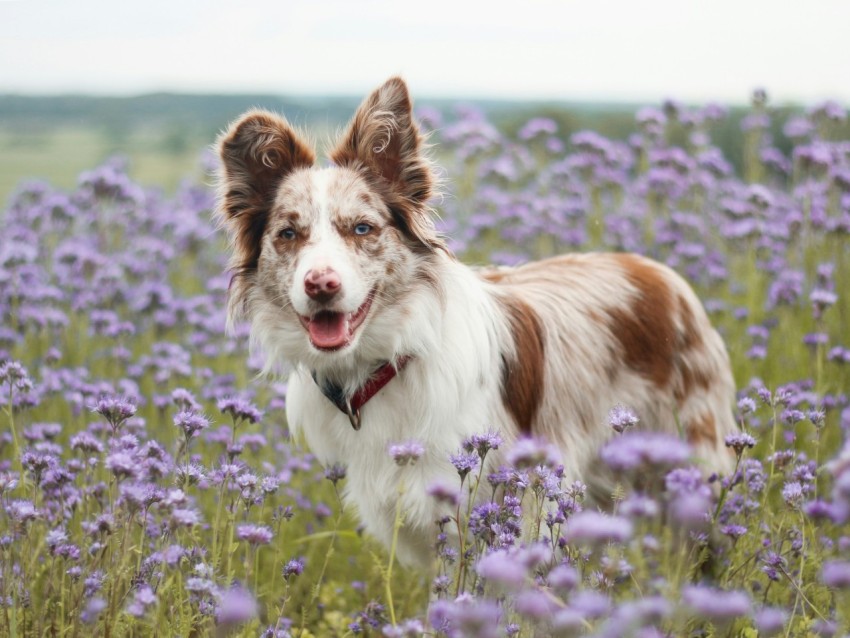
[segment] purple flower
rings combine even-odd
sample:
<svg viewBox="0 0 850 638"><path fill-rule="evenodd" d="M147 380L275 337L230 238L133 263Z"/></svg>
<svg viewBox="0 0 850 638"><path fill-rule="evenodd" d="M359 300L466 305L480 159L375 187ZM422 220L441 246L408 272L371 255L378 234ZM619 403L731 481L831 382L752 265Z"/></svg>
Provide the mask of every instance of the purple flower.
<svg viewBox="0 0 850 638"><path fill-rule="evenodd" d="M696 492L687 492L676 494L671 501L670 510L673 518L689 530L695 530L707 528L710 523L710 515L712 504L710 497L706 494L698 491Z"/></svg>
<svg viewBox="0 0 850 638"><path fill-rule="evenodd" d="M759 635L770 636L777 635L784 628L787 617L787 613L784 609L773 607L763 607L754 614L754 623L759 632Z"/></svg>
<svg viewBox="0 0 850 638"><path fill-rule="evenodd" d="M268 444L266 437L259 433L246 433L239 436L238 444L248 448L255 454L267 446Z"/></svg>
<svg viewBox="0 0 850 638"><path fill-rule="evenodd" d="M611 440L601 449L600 456L605 463L614 470L632 472L671 467L686 462L690 456L690 448L686 443L673 436L656 432L641 432L633 431Z"/></svg>
<svg viewBox="0 0 850 638"><path fill-rule="evenodd" d="M562 592L569 591L576 587L580 581L579 575L575 568L570 565L564 564L560 564L553 568L547 576L547 581L550 586Z"/></svg>
<svg viewBox="0 0 850 638"><path fill-rule="evenodd" d="M832 561L828 561L823 564L822 579L826 586L836 589L846 589L850 588L850 561L843 561L836 560Z"/></svg>
<svg viewBox="0 0 850 638"><path fill-rule="evenodd" d="M244 540L253 545L265 545L270 543L273 537L273 533L271 529L265 526L249 524L239 524L236 529L236 535L239 540Z"/></svg>
<svg viewBox="0 0 850 638"><path fill-rule="evenodd" d="M733 449L739 457L745 448L752 448L755 446L756 442L755 438L748 434L741 432L739 433L730 434L725 437L725 445Z"/></svg>
<svg viewBox="0 0 850 638"><path fill-rule="evenodd" d="M209 419L189 408L181 410L174 418L174 424L182 430L186 439L190 439L196 437L204 430L208 428L210 424Z"/></svg>
<svg viewBox="0 0 850 638"><path fill-rule="evenodd" d="M727 591L701 585L685 586L681 594L683 603L696 614L706 619L716 623L728 622L736 618L748 615L751 610L751 604L750 597L743 591Z"/></svg>
<svg viewBox="0 0 850 638"><path fill-rule="evenodd" d="M787 409L782 412L781 417L783 421L787 424L792 426L802 421L806 418L805 413L799 410L793 409Z"/></svg>
<svg viewBox="0 0 850 638"><path fill-rule="evenodd" d="M80 615L80 619L86 624L91 624L96 622L101 613L108 606L105 600L99 597L96 597L89 600Z"/></svg>
<svg viewBox="0 0 850 638"><path fill-rule="evenodd" d="M45 537L45 543L51 550L55 549L59 545L65 543L68 539L66 531L62 528L58 528L49 531Z"/></svg>
<svg viewBox="0 0 850 638"><path fill-rule="evenodd" d="M818 428L823 426L825 421L826 413L822 410L810 410L807 414L809 421Z"/></svg>
<svg viewBox="0 0 850 638"><path fill-rule="evenodd" d="M218 400L217 407L221 413L230 414L235 423L244 420L252 423L256 423L262 419L262 412L256 408L253 404L246 400L238 397L228 397Z"/></svg>
<svg viewBox="0 0 850 638"><path fill-rule="evenodd" d="M32 389L33 385L28 375L26 368L18 361L11 360L0 363L0 385L8 385L12 388L25 392ZM4 396L3 399L7 400L9 396Z"/></svg>
<svg viewBox="0 0 850 638"><path fill-rule="evenodd" d="M480 576L486 580L516 590L526 582L526 567L517 559L516 555L506 550L496 550L486 555L479 560L476 568Z"/></svg>
<svg viewBox="0 0 850 638"><path fill-rule="evenodd" d="M104 575L101 571L97 570L84 579L83 586L84 584L84 594L87 598L93 596L96 592L100 591L103 585Z"/></svg>
<svg viewBox="0 0 850 638"><path fill-rule="evenodd" d="M19 481L17 477L9 473L4 472L0 472L0 495L3 495L6 491L10 492L14 490L17 486Z"/></svg>
<svg viewBox="0 0 850 638"><path fill-rule="evenodd" d="M814 128L809 119L801 116L796 116L788 119L783 128L783 133L790 138L804 138L811 134Z"/></svg>
<svg viewBox="0 0 850 638"><path fill-rule="evenodd" d="M301 575L304 569L304 558L290 559L283 567L282 572L284 579L288 580L293 577Z"/></svg>
<svg viewBox="0 0 850 638"><path fill-rule="evenodd" d="M190 577L185 580L184 588L189 592L196 594L210 594L216 592L216 587L213 581L207 578L199 577Z"/></svg>
<svg viewBox="0 0 850 638"><path fill-rule="evenodd" d="M99 399L92 408L92 411L99 414L105 418L112 428L113 432L117 432L128 419L136 414L137 409L135 404L126 398L113 396L107 396Z"/></svg>
<svg viewBox="0 0 850 638"><path fill-rule="evenodd" d="M175 528L180 527L193 527L201 523L201 516L194 510L190 509L176 508L171 513L169 521L170 525Z"/></svg>
<svg viewBox="0 0 850 638"><path fill-rule="evenodd" d="M418 441L410 441L392 444L388 447L388 452L398 466L413 465L424 454L425 449Z"/></svg>
<svg viewBox="0 0 850 638"><path fill-rule="evenodd" d="M330 467L325 469L324 475L326 479L330 480L334 485L346 477L347 470L345 465L339 463L335 463Z"/></svg>
<svg viewBox="0 0 850 638"><path fill-rule="evenodd" d="M105 467L109 470L120 480L124 478L135 478L139 469L139 465L136 459L126 452L119 451L109 454L106 458L105 463Z"/></svg>
<svg viewBox="0 0 850 638"><path fill-rule="evenodd" d="M25 500L14 500L5 505L5 509L10 518L17 523L25 523L33 521L41 515L39 511L35 507L31 501Z"/></svg>
<svg viewBox="0 0 850 638"><path fill-rule="evenodd" d="M74 450L79 450L86 453L94 453L99 454L103 452L104 448L101 442L93 435L87 431L82 431L72 436L70 440L70 447Z"/></svg>
<svg viewBox="0 0 850 638"><path fill-rule="evenodd" d="M782 490L782 496L788 506L795 509L800 509L804 495L803 487L799 481L792 481L787 483L786 483Z"/></svg>
<svg viewBox="0 0 850 638"><path fill-rule="evenodd" d="M386 638L417 638L424 635L424 627L420 621L414 619L405 621L399 625L384 625L380 634Z"/></svg>
<svg viewBox="0 0 850 638"><path fill-rule="evenodd" d="M520 140L527 141L539 136L547 136L554 135L557 131L557 123L553 120L549 118L539 117L531 119L522 126L517 135Z"/></svg>
<svg viewBox="0 0 850 638"><path fill-rule="evenodd" d="M551 596L547 595L542 591L533 589L528 589L518 593L514 600L514 607L519 614L538 621L546 619L559 608Z"/></svg>
<svg viewBox="0 0 850 638"><path fill-rule="evenodd" d="M490 450L498 449L502 444L502 438L498 433L490 431L486 433L473 435L463 442L463 447L466 452L477 452L482 461Z"/></svg>
<svg viewBox="0 0 850 638"><path fill-rule="evenodd" d="M838 295L832 291L821 289L814 289L810 295L810 300L812 304L813 311L813 315L817 320L822 316L825 310L834 305L838 300Z"/></svg>
<svg viewBox="0 0 850 638"><path fill-rule="evenodd" d="M148 508L155 503L161 501L164 497L164 491L150 484L123 483L120 487L121 496L120 501L128 506L129 510L136 511Z"/></svg>
<svg viewBox="0 0 850 638"><path fill-rule="evenodd" d="M56 439L63 429L60 423L34 423L32 426L24 431L23 435L26 440L32 443L39 441L52 440Z"/></svg>
<svg viewBox="0 0 850 638"><path fill-rule="evenodd" d="M206 473L203 467L195 463L191 463L184 465L180 465L175 468L175 474L179 485L184 486L185 484L196 485L207 478Z"/></svg>
<svg viewBox="0 0 850 638"><path fill-rule="evenodd" d="M453 638L496 638L501 635L500 622L502 615L502 610L495 602L487 599L475 599L465 594L454 601L438 600L429 605L429 619L431 624L435 629L444 633Z"/></svg>
<svg viewBox="0 0 850 638"><path fill-rule="evenodd" d="M573 515L567 522L564 534L568 540L576 542L602 543L609 542L624 542L631 537L633 529L632 522L623 517L606 515L598 512L588 510Z"/></svg>
<svg viewBox="0 0 850 638"><path fill-rule="evenodd" d="M216 620L219 625L226 626L231 626L241 624L247 622L255 617L258 612L258 606L256 600L250 592L240 586L236 586L224 592L216 610Z"/></svg>
<svg viewBox="0 0 850 638"><path fill-rule="evenodd" d="M610 610L611 603L608 597L602 593L590 590L575 591L570 598L570 606L587 618L598 618L603 616Z"/></svg>
<svg viewBox="0 0 850 638"><path fill-rule="evenodd" d="M461 452L450 456L450 461L457 471L461 478L463 480L469 472L478 467L479 463L479 458L477 454Z"/></svg>
<svg viewBox="0 0 850 638"><path fill-rule="evenodd" d="M508 452L506 458L507 462L513 467L519 470L533 468L541 465L553 468L557 466L560 462L560 456L556 448L546 441L534 438L521 438L516 441L514 445Z"/></svg>
<svg viewBox="0 0 850 638"><path fill-rule="evenodd" d="M620 513L630 518L642 518L651 519L657 516L659 511L658 503L652 498L641 494L633 493L622 502L619 509Z"/></svg>
<svg viewBox="0 0 850 638"><path fill-rule="evenodd" d="M835 522L839 522L836 510L833 504L817 498L816 500L805 503L802 508L804 513L809 517L815 520L832 520Z"/></svg>
<svg viewBox="0 0 850 638"><path fill-rule="evenodd" d="M583 613L570 607L565 607L557 611L552 615L551 622L553 628L559 632L557 636L562 634L568 636L579 635L586 625L587 619Z"/></svg>
<svg viewBox="0 0 850 638"><path fill-rule="evenodd" d="M731 539L736 540L746 534L749 529L743 525L731 524L721 526L720 531L724 534L730 537Z"/></svg>
<svg viewBox="0 0 850 638"><path fill-rule="evenodd" d="M127 612L131 615L137 617L143 617L147 610L157 602L157 598L152 589L149 585L143 583L135 592L132 600L127 607Z"/></svg>
<svg viewBox="0 0 850 638"><path fill-rule="evenodd" d="M58 460L50 454L30 451L26 451L21 456L21 463L24 469L34 477L36 483L40 482L42 475L48 470L54 468L58 465Z"/></svg>
<svg viewBox="0 0 850 638"><path fill-rule="evenodd" d="M785 559L779 554L769 550L762 559L763 565L761 569L771 581L778 581L780 572L784 571L786 563Z"/></svg>
<svg viewBox="0 0 850 638"><path fill-rule="evenodd" d="M200 412L201 406L197 401L191 392L183 388L175 388L171 394L171 401L183 411Z"/></svg>
<svg viewBox="0 0 850 638"><path fill-rule="evenodd" d="M610 426L618 433L623 433L625 430L638 424L639 419L635 413L630 409L621 405L617 405L609 411L608 418Z"/></svg>

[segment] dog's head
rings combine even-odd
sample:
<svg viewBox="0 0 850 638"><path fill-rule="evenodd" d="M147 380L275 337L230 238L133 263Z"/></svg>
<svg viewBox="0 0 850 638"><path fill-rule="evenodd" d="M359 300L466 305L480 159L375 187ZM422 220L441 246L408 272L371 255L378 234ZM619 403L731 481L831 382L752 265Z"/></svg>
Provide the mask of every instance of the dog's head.
<svg viewBox="0 0 850 638"><path fill-rule="evenodd" d="M262 341L273 341L289 361L309 363L314 369L323 362L340 361L358 351L365 358L386 357L387 332L403 317L397 305L420 284L429 259L446 247L435 231L428 203L435 184L430 164L423 154L423 137L412 118L410 97L402 79L392 78L366 98L330 154L330 167L315 167L316 157L311 145L282 118L264 111L250 111L233 124L218 142L222 165L217 213L231 235L233 277L229 294L229 319L250 318Z"/></svg>

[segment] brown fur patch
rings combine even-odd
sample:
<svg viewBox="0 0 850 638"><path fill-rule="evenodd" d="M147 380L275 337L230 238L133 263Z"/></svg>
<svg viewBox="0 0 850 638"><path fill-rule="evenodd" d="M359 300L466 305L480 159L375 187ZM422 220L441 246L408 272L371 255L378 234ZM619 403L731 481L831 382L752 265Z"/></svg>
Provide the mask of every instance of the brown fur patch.
<svg viewBox="0 0 850 638"><path fill-rule="evenodd" d="M695 388L702 390L709 388L712 382L712 378L703 368L696 365L703 362L704 358L692 356L704 348L704 340L701 332L697 325L692 309L687 300L680 296L678 300L681 326L679 336L679 347L677 353L677 367L679 371L680 377L674 388L674 397L680 405L691 395Z"/></svg>
<svg viewBox="0 0 850 638"><path fill-rule="evenodd" d="M712 385L712 378L702 369L681 362L679 367L680 369L681 381L674 389L674 397L678 404L682 404L692 393L695 388L706 390Z"/></svg>
<svg viewBox="0 0 850 638"><path fill-rule="evenodd" d="M483 268L478 271L478 275L483 279L491 283L499 284L507 277L508 273L506 270L493 267L486 267L488 268Z"/></svg>
<svg viewBox="0 0 850 638"><path fill-rule="evenodd" d="M717 437L716 424L713 416L707 413L696 418L686 425L686 436L689 443L695 448L702 445L715 446L717 442Z"/></svg>
<svg viewBox="0 0 850 638"><path fill-rule="evenodd" d="M624 361L627 366L651 381L659 388L665 387L671 379L674 367L674 357L677 347L677 334L674 318L673 300L669 286L660 272L647 261L632 255L623 254L616 257L626 272L626 278L638 291L629 308L612 307L607 309L610 330L620 344Z"/></svg>
<svg viewBox="0 0 850 638"><path fill-rule="evenodd" d="M539 317L527 303L516 297L503 296L499 300L505 309L509 322L515 348L515 355L503 355L502 384L501 392L504 405L513 418L520 431L526 434L531 433L543 396L544 380L545 346L542 327Z"/></svg>
<svg viewBox="0 0 850 638"><path fill-rule="evenodd" d="M698 327L692 310L686 299L681 296L677 296L681 326L680 338L681 348L685 350L695 349L701 346L703 342L701 333Z"/></svg>

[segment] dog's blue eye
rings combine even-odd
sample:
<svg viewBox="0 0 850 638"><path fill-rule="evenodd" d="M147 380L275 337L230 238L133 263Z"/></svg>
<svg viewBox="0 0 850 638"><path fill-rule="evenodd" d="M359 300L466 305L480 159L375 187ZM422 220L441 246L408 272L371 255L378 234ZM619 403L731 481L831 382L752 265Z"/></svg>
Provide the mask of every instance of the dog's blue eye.
<svg viewBox="0 0 850 638"><path fill-rule="evenodd" d="M294 240L296 236L296 231L292 228L284 228L280 233L280 237L287 240Z"/></svg>
<svg viewBox="0 0 850 638"><path fill-rule="evenodd" d="M354 233L357 235L366 235L372 230L372 226L368 224L364 223L358 223L354 228Z"/></svg>

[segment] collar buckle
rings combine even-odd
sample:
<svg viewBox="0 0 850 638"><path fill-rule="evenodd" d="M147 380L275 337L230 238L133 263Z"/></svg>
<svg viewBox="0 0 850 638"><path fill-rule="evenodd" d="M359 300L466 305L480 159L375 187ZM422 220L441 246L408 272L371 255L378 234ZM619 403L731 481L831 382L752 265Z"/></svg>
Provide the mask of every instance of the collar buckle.
<svg viewBox="0 0 850 638"><path fill-rule="evenodd" d="M361 413L360 408L352 408L351 401L349 397L345 402L345 412L349 419L350 424L355 431L359 431L361 427Z"/></svg>
<svg viewBox="0 0 850 638"><path fill-rule="evenodd" d="M346 396L342 388L332 383L319 383L315 370L311 372L312 378L326 398L342 412L347 415L352 428L356 431L360 430L362 424L361 415L361 408L367 402L402 370L412 357L409 355L400 357L394 366L391 362L386 362L374 370L368 381L351 396Z"/></svg>

